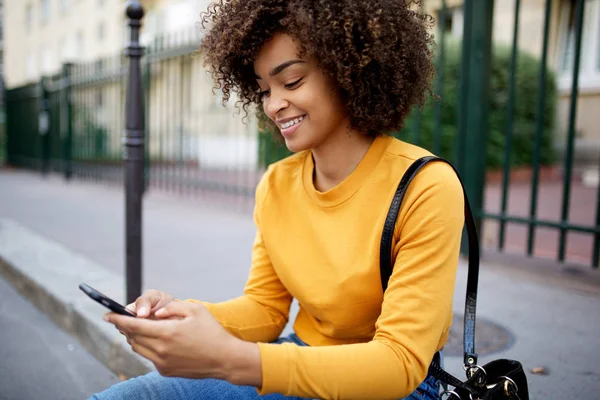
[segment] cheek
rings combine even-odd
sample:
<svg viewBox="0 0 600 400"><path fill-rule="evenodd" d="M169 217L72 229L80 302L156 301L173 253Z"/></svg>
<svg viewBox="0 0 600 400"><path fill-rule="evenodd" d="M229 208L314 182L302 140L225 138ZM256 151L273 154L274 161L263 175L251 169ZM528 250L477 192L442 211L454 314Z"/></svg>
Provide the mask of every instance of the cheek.
<svg viewBox="0 0 600 400"><path fill-rule="evenodd" d="M308 113L312 121L318 121L322 124L332 110L332 103L330 98L321 90L307 90L298 99L298 107Z"/></svg>
<svg viewBox="0 0 600 400"><path fill-rule="evenodd" d="M311 120L317 122L319 127L327 131L335 128L344 117L340 104L336 97L327 92L321 92L311 100Z"/></svg>
<svg viewBox="0 0 600 400"><path fill-rule="evenodd" d="M326 117L330 121L337 120L343 113L340 101L336 92L325 78L323 77L315 81L310 90L310 97L307 104L311 104L312 110L318 114Z"/></svg>

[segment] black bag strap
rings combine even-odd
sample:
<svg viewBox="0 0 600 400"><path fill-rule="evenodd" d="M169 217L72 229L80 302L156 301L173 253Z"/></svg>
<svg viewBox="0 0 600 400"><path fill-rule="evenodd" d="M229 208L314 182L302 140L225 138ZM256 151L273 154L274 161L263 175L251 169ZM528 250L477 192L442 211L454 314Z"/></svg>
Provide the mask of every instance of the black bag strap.
<svg viewBox="0 0 600 400"><path fill-rule="evenodd" d="M382 286L384 293L387 288L388 282L393 270L392 253L393 234L402 201L411 181L422 168L429 162L444 162L451 166L457 175L463 189L464 197L464 210L469 249L468 262L468 271L464 319L464 333L463 337L464 359L465 369L477 364L477 355L475 351L475 333L476 305L480 255L478 238L474 219L463 183L458 173L452 164L446 160L435 156L427 156L416 160L407 170L401 180L392 200L384 225L380 249L380 269ZM454 386L460 382L442 369L436 363L432 363L429 372L436 378Z"/></svg>

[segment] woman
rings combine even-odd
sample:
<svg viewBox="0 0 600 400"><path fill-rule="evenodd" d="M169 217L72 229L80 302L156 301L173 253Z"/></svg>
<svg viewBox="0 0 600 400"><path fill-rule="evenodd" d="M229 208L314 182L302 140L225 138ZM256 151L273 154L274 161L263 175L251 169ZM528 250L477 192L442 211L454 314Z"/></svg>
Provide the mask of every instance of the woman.
<svg viewBox="0 0 600 400"><path fill-rule="evenodd" d="M169 295L151 290L131 305L140 318L107 314L106 319L126 335L133 350L152 361L159 372L123 382L96 396L100 399L135 398L202 399L258 399L333 398L354 399L439 399L437 381L427 374L429 364L447 340L452 316L452 301L463 220L463 196L460 183L450 167L440 162L425 166L407 192L395 229L393 250L394 270L384 297L379 272L379 246L386 213L401 176L413 161L430 153L384 134L399 130L412 107L424 104L434 69L431 58L430 18L419 14L417 1L387 0L232 0L211 7L202 19L209 29L200 49L226 101L235 89L245 109L258 104L294 155L270 166L256 189L255 219L257 230L249 278L243 296L220 304L176 301ZM291 300L296 297L301 308L294 325L295 335L278 339L287 322Z"/></svg>

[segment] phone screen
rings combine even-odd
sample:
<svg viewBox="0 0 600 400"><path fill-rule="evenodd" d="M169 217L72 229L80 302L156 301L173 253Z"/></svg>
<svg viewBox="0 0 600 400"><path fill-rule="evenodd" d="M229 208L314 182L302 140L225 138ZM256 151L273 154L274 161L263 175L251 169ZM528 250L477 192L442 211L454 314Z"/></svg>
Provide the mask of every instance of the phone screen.
<svg viewBox="0 0 600 400"><path fill-rule="evenodd" d="M129 310L122 305L111 299L88 285L84 283L79 284L79 288L91 298L109 309L114 312L123 315L134 317L136 317L135 313Z"/></svg>

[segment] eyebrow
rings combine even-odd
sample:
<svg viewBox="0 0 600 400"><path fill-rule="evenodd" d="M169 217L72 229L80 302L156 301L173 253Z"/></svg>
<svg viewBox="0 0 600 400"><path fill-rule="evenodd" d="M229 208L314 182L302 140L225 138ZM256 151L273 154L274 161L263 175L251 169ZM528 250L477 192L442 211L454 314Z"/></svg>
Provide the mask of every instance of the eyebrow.
<svg viewBox="0 0 600 400"><path fill-rule="evenodd" d="M290 60L283 63L274 68L269 72L269 77L273 77L292 65L302 63L306 63L306 62L302 60L297 59L295 60ZM257 79L263 79L257 74L255 74Z"/></svg>

